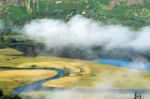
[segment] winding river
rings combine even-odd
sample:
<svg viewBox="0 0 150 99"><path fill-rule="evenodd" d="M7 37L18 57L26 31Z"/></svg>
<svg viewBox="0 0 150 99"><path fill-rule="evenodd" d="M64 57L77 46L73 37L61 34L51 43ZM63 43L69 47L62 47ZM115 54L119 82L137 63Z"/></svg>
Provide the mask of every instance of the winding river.
<svg viewBox="0 0 150 99"><path fill-rule="evenodd" d="M49 90L54 88L49 88L42 86L43 83L47 81L56 79L61 77L63 73L64 72L60 69L50 69L49 70L53 70L57 72L57 74L52 77L44 79L34 82L30 84L24 85L13 89L12 92L15 93L23 93L35 91L45 90ZM48 70L48 69L39 69L42 70ZM32 69L25 69L27 70L31 70ZM22 70L22 69L16 69L18 70ZM24 68L23 71L24 70L25 70ZM35 70L37 70L36 68Z"/></svg>
<svg viewBox="0 0 150 99"><path fill-rule="evenodd" d="M67 90L64 88L50 88L42 86L43 83L47 81L57 79L61 77L63 73L64 72L60 69L51 69L49 70L53 70L57 72L57 74L55 76L48 78L37 81L30 84L24 85L19 87L12 90L13 93L25 93L35 91L45 91L60 90L58 91L63 90ZM143 89L143 90L127 89L86 89L78 88L80 89L76 88L78 89L72 89L73 91L82 92L88 92L92 93L101 92L101 93L103 92L118 93L116 94L121 93L125 93L123 94L129 93L133 93L137 92L140 93L149 94L150 92L150 90ZM128 66L132 64L132 65L136 65L136 63L132 62L125 61L121 60L105 59L100 58L102 59L97 59L96 62L103 64L108 64L119 67L124 67ZM150 64L145 64L143 65L147 68L143 70L147 72L150 72L150 68L148 68L150 65ZM128 67L126 68L132 68L139 69L141 68L135 67ZM44 69L42 70L46 70L48 69ZM21 70L20 68L19 70Z"/></svg>

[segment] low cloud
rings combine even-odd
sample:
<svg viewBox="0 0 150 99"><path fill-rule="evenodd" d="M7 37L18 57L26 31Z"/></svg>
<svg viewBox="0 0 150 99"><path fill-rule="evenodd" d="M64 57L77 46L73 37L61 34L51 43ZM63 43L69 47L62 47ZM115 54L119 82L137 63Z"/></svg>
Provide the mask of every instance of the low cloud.
<svg viewBox="0 0 150 99"><path fill-rule="evenodd" d="M91 92L79 92L71 90L65 90L63 91L58 91L50 92L46 92L46 94L42 95L39 96L34 94L35 95L31 95L30 94L31 98L27 97L30 99L61 99L59 98L64 99L85 99L83 98L88 99L132 99L134 96L134 94L122 94L118 93L120 94L115 94L115 95L112 93L99 93L95 92L97 93ZM148 99L147 97L146 99Z"/></svg>
<svg viewBox="0 0 150 99"><path fill-rule="evenodd" d="M132 31L127 27L119 25L104 25L91 19L86 18L80 15L76 15L69 20L71 21L65 22L61 20L47 19L40 19L34 20L24 26L23 29L24 33L32 37L33 39L44 42L47 46L49 48L62 48L68 46L72 46L82 48L86 48L96 46L100 46L102 45L108 49L121 48L132 48L136 50L146 50L150 49L150 43L149 45L150 39L149 40L150 34L150 27L145 27L138 31Z"/></svg>
<svg viewBox="0 0 150 99"><path fill-rule="evenodd" d="M94 20L86 18L80 15L77 15L73 17L67 22L65 22L61 20L49 19L38 19L34 20L29 23L26 24L23 28L23 32L35 40L39 41L44 42L48 49L61 49L65 47L68 47L79 48L83 50L86 50L95 46L103 46L107 49L114 49L123 48L127 49L129 48L133 49L137 51L146 51L150 49L150 43L149 45L150 39L149 40L150 34L150 26L145 27L138 31L133 31L131 30L127 27L119 25L103 25L102 23L94 21ZM142 78L142 76L140 71L134 70L129 70L125 72L123 72L119 70L115 72L112 72L112 74L106 70L106 71L100 73L101 78L97 87L95 88L108 88L112 89L116 87L118 82L120 81L120 86L129 87L136 86L133 84L135 84L139 83L141 87L145 87L144 83L147 84L150 82ZM83 98L87 97L87 99L98 99L102 97L101 99L113 99L113 97L118 99L131 99L133 95L129 94L130 95L126 97L123 93L123 96L119 98L117 96L111 95L104 95L99 96L94 94L93 96L90 94L82 94L82 95L78 93L71 90L67 90L62 92L54 92L54 94L50 96L46 96L46 99L59 99L60 97L63 99L81 99L79 97ZM136 59L134 64L131 64L125 67L129 68L132 67L137 68L141 70L145 70L146 68L144 64L148 60L143 60L142 62L138 62L142 60L142 59L136 60L138 59ZM131 82L130 86L124 84L127 80ZM88 51L91 53L93 52Z"/></svg>

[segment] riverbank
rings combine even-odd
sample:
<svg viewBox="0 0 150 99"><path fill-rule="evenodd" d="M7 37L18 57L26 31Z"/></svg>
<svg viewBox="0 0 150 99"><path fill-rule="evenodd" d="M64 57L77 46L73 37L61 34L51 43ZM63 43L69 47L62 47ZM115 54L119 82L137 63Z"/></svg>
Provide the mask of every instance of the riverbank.
<svg viewBox="0 0 150 99"><path fill-rule="evenodd" d="M97 63L94 61L86 61L69 59L56 57L50 56L45 56L29 57L25 57L21 55L17 55L17 56L13 53L14 51L9 50L9 54L5 55L3 53L2 58L3 60L0 61L0 67L4 68L7 70L15 68L23 69L28 68L37 70L40 68L55 68L62 69L67 68L69 71L69 75L56 79L51 82L52 81L47 81L43 82L44 86L51 89L51 87L58 88L58 87L63 88L70 88L68 89L77 88L82 88L91 89L95 88L104 89L110 88L108 89L133 89L137 90L142 89L146 90L150 89L149 85L150 81L150 73L148 72L134 70L126 68L121 68L117 66L114 66L106 64L102 64ZM27 82L33 79L33 78L29 76L29 79L23 79L23 77L19 77L21 79L13 80L12 81L13 74L12 76L8 76L8 80L1 80L0 81L0 87L4 89L8 89L5 91L7 92L11 91L13 88L17 88L20 86L26 85L26 81ZM22 75L23 71L21 72L20 73L18 69L18 74L16 75ZM18 57L16 58L9 58L11 57ZM38 80L44 79L43 77ZM5 49L2 51L5 52ZM12 80L11 83L9 80Z"/></svg>
<svg viewBox="0 0 150 99"><path fill-rule="evenodd" d="M57 74L57 72L47 69L48 70L44 69L46 70L42 69L26 69L28 68L24 69L26 68L23 69L19 68L21 69L16 68L12 68L10 69L0 69L0 89L1 89L5 92L3 93L9 94L13 88L19 87L27 84L31 84L33 82L39 81L39 80L48 78L53 76Z"/></svg>

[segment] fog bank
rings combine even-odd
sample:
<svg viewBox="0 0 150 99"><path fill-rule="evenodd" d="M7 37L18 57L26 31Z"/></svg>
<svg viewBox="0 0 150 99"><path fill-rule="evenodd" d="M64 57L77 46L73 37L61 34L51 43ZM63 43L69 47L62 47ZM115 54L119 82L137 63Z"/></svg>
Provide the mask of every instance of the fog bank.
<svg viewBox="0 0 150 99"><path fill-rule="evenodd" d="M149 26L145 27L138 31L133 31L131 30L127 27L119 25L103 25L102 23L94 21L94 20L86 18L80 15L77 15L73 17L67 22L65 22L61 20L49 19L40 19L34 20L26 24L23 28L23 32L35 40L42 42L44 42L47 47L47 49L53 49L57 51L54 53L58 53L62 50L60 49L68 48L73 48L73 50L79 49L83 51L85 50L87 52L91 54L89 55L93 55L93 51L89 49L93 47L98 46L102 46L106 49L108 50L119 49L133 49L137 51L146 51L150 49L150 43L149 45L150 39L149 40L150 34L150 28ZM149 81L144 79L140 71L134 70L130 70L123 72L119 70L111 73L107 71L107 68L106 71L100 72L100 76L98 85L94 87L97 88L102 89L106 88L111 89L116 88L119 79L121 79L120 82L120 86L125 86L125 88L128 87L128 84L125 85L126 81L128 81L132 82L130 87L134 86L135 88L135 84L139 83L141 87L145 87L149 82ZM65 90L67 91L59 92L54 92L53 95L49 95L44 98L47 99L59 99L60 97L63 99L82 99L86 97L88 99L100 99L98 98L105 99L125 99L123 98L129 99L133 98L133 94L130 94L126 96L118 97L115 95L102 95L92 94L86 93L81 95L80 93L75 92L71 90ZM134 67L139 68L139 70L145 70L146 68L144 64L148 60L144 59L135 60L135 64L130 64L129 66L125 66L129 68ZM131 53L125 53L125 55L128 54L133 54ZM68 50L71 50L69 49L65 52L68 54ZM118 52L122 54L122 51Z"/></svg>
<svg viewBox="0 0 150 99"><path fill-rule="evenodd" d="M146 50L150 49L150 44L147 42L150 42L150 38L149 40L150 34L150 26L142 28L141 30L136 32L132 31L127 27L126 27L119 25L103 25L99 22L97 22L91 19L86 18L80 15L76 15L69 20L71 21L65 22L60 20L48 19L40 19L34 20L24 26L23 29L24 33L30 36L34 39L43 41L47 46L49 48L60 48L68 46L73 46L82 48L86 48L99 45L102 45L108 49L121 48L133 48L137 50Z"/></svg>

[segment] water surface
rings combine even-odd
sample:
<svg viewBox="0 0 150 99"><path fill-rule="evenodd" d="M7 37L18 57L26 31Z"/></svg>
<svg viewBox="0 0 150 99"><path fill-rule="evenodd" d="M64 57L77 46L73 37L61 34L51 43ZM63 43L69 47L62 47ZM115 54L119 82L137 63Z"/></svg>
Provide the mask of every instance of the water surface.
<svg viewBox="0 0 150 99"><path fill-rule="evenodd" d="M108 64L113 66L122 67L134 69L140 70L148 72L150 72L150 63L135 62L133 62L122 60L108 59L102 58L98 58L100 59L96 59L96 62L103 64Z"/></svg>

